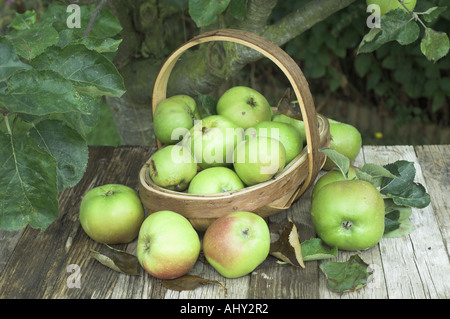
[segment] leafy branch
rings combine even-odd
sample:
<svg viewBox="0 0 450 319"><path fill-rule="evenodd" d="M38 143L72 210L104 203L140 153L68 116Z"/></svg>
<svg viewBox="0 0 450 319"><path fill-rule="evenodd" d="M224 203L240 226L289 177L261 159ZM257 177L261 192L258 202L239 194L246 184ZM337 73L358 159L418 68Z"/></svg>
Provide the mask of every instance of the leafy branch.
<svg viewBox="0 0 450 319"><path fill-rule="evenodd" d="M67 24L67 6L55 2L41 13L39 22L34 11L17 14L9 26L9 32L0 38L0 111L3 116L3 122L0 126L0 230L17 230L29 225L44 231L59 215L58 192L77 184L84 174L88 158L87 135L97 124L99 117L99 108L102 96L120 97L125 91L122 78L108 56L116 51L121 40L118 35L121 28L116 18L108 11L102 9L88 35L84 37L81 28L69 28ZM83 25L87 25L95 6L81 7L80 18Z"/></svg>
<svg viewBox="0 0 450 319"><path fill-rule="evenodd" d="M430 23L434 22L441 13L445 11L448 7L434 7L430 8L424 12L415 12L408 9L403 0L396 0L405 8L398 8L388 12L384 15L380 17L376 17L380 21L379 26L371 29L363 38L359 46L357 54L368 53L374 51L387 42L396 41L402 45L407 45L413 43L419 38L421 25L424 29L424 33L420 45L421 52L425 55L428 60L435 62L447 55L450 48L450 42L447 33L437 31L426 25L425 22ZM372 15L376 13L372 12Z"/></svg>

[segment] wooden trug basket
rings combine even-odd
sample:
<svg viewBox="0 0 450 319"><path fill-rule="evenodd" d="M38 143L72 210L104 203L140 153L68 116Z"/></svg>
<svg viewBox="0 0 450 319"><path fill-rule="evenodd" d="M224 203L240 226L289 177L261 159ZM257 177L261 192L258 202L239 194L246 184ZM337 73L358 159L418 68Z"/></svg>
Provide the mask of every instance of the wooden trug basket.
<svg viewBox="0 0 450 319"><path fill-rule="evenodd" d="M318 149L329 146L330 141L329 124L327 119L321 115L316 113L312 96L307 82L299 67L288 54L279 47L266 39L246 31L230 29L222 29L204 33L191 39L180 47L170 55L163 65L155 81L152 100L152 112L154 113L158 103L165 99L168 80L174 66L177 61L185 51L192 47L202 43L214 41L226 41L241 44L251 48L259 52L276 64L284 73L288 79L297 98L305 126L307 145L296 158L289 163L282 171L268 181L236 191L216 194L199 195L173 191L162 188L153 183L149 175L149 160L141 169L139 175L140 188L139 192L142 202L148 209L150 213L162 210L170 210L181 214L188 218L197 230L203 231L217 218L234 211L248 211L253 212L265 218L288 208L302 195L315 180L327 157ZM165 147L157 139L158 148Z"/></svg>

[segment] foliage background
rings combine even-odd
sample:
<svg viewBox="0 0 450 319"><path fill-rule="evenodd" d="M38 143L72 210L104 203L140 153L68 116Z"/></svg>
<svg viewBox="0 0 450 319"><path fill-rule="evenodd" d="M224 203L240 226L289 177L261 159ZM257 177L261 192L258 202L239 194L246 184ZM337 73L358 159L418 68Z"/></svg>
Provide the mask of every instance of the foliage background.
<svg viewBox="0 0 450 319"><path fill-rule="evenodd" d="M435 144L448 143L450 139L449 125L450 119L449 109L450 93L450 59L449 55L435 63L427 61L420 52L418 41L406 46L402 46L395 42L386 44L373 53L356 55L357 48L362 38L367 31L366 22L367 17L365 1L358 0L346 8L331 16L289 42L283 47L299 64L308 80L315 100L317 110L327 116L355 125L362 132L364 144ZM272 103L276 103L276 97L282 94L288 84L281 74L267 61L263 60L247 65L239 75L223 85L223 89L231 85L248 84L262 91ZM104 102L101 111L101 120L96 130L89 135L88 144L117 145L121 144L110 109ZM0 26L2 30L12 19L15 10L35 9L38 13L45 8L46 1L24 1L18 0L10 6L4 6L7 0L1 0ZM179 11L177 30L182 29L181 37L188 38L196 32L197 27L190 17L184 1L164 0ZM272 13L271 22L275 22L283 16L311 0L298 0L296 1L279 1ZM447 9L432 26L436 30L448 33L450 29L450 10ZM448 6L448 0L418 0L416 11L422 11L432 6ZM180 40L178 35L174 40L173 46L177 46Z"/></svg>

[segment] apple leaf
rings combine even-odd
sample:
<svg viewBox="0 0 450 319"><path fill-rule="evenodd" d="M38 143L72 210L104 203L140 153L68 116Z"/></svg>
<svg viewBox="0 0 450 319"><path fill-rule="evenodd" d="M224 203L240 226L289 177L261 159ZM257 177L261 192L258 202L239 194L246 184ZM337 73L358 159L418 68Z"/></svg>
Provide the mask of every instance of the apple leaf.
<svg viewBox="0 0 450 319"><path fill-rule="evenodd" d="M27 134L20 132L7 134L0 133L0 165L1 169L0 180L0 229L11 231L21 229L28 224L32 227L44 230L58 217L59 213L56 163L54 158L48 153L38 146L37 142Z"/></svg>
<svg viewBox="0 0 450 319"><path fill-rule="evenodd" d="M368 271L369 265L362 260L358 255L352 255L347 262L339 262L331 261L325 262L320 265L320 268L327 278L328 287L333 291L341 293L353 291L364 287L367 283L369 276L373 273Z"/></svg>
<svg viewBox="0 0 450 319"><path fill-rule="evenodd" d="M7 80L7 79L17 71L32 68L29 65L21 62L14 47L8 39L0 36L0 82Z"/></svg>
<svg viewBox="0 0 450 319"><path fill-rule="evenodd" d="M435 21L441 13L445 12L447 8L446 6L442 7L432 7L427 10L426 11L421 13L417 13L417 14L422 15L424 20L429 23L431 23Z"/></svg>
<svg viewBox="0 0 450 319"><path fill-rule="evenodd" d="M118 272L124 273L130 275L139 275L139 262L137 257L124 251L115 249L107 245L103 245L100 251L90 250L92 257L98 261L105 266L114 270Z"/></svg>
<svg viewBox="0 0 450 319"><path fill-rule="evenodd" d="M210 284L215 284L221 287L225 290L225 298L227 295L227 288L218 281L214 280L210 280L197 276L189 275L185 275L174 279L166 279L161 282L163 286L169 289L177 291L190 290L194 290L201 285Z"/></svg>
<svg viewBox="0 0 450 319"><path fill-rule="evenodd" d="M397 176L394 178L384 177L380 187L380 192L386 197L392 198L395 204L402 206L409 206L417 208L424 208L430 204L430 197L423 185L414 182L415 174L416 173L414 163L402 160L400 160L390 164L383 166L394 175Z"/></svg>
<svg viewBox="0 0 450 319"><path fill-rule="evenodd" d="M215 115L217 114L216 108L217 104L217 100L211 96L199 93L198 95L199 101L198 107L199 113L201 118L204 118L208 116Z"/></svg>
<svg viewBox="0 0 450 319"><path fill-rule="evenodd" d="M51 70L56 72L66 79L71 81L75 89L79 92L84 92L90 94L104 95L116 97L120 97L125 91L123 80L116 68L106 57L96 51L86 50L86 46L79 44L73 44L67 46L63 49L56 47L52 47L35 59L32 64L37 70Z"/></svg>
<svg viewBox="0 0 450 319"><path fill-rule="evenodd" d="M345 178L348 178L348 171L350 166L350 162L348 158L345 156L334 150L330 148L323 148L318 151L322 152L335 163Z"/></svg>
<svg viewBox="0 0 450 319"><path fill-rule="evenodd" d="M419 25L412 19L410 14L400 8L390 11L381 17L380 22L381 29L379 28L372 28L364 37L358 48L358 53L368 53L374 51L384 44L391 41L396 41L402 45L406 45L411 43L418 39L420 31Z"/></svg>
<svg viewBox="0 0 450 319"><path fill-rule="evenodd" d="M16 73L9 79L5 94L0 94L0 105L11 112L39 116L56 113L79 112L83 112L78 107L78 96L71 82L65 79L58 74L52 71L39 71L33 69Z"/></svg>
<svg viewBox="0 0 450 319"><path fill-rule="evenodd" d="M10 32L7 36L11 42L14 46L16 50L19 55L27 60L31 60L43 52L49 47L57 43L59 39L58 32L54 29L52 25L45 23L37 23L33 25L33 28L29 28L22 30L14 30Z"/></svg>
<svg viewBox="0 0 450 319"><path fill-rule="evenodd" d="M425 28L425 32L420 44L420 48L422 53L426 56L428 60L435 62L447 55L449 51L450 47L450 43L449 38L447 34L443 32L439 32L427 27Z"/></svg>
<svg viewBox="0 0 450 319"><path fill-rule="evenodd" d="M385 229L383 237L390 238L402 237L410 234L414 228L411 224L409 218L412 213L411 207L403 206L396 205L393 200L389 198L384 198L385 206Z"/></svg>
<svg viewBox="0 0 450 319"><path fill-rule="evenodd" d="M216 20L218 15L222 13L228 6L230 2L230 0L215 1L211 0L189 0L189 13L191 17L199 28L205 26L212 24Z"/></svg>
<svg viewBox="0 0 450 319"><path fill-rule="evenodd" d="M355 170L357 178L361 180L364 180L370 183L376 187L380 187L383 177L395 178L396 176L394 175L385 168L383 166L371 163L366 163L361 169L357 169Z"/></svg>
<svg viewBox="0 0 450 319"><path fill-rule="evenodd" d="M34 138L40 146L55 158L57 162L58 184L58 189L63 190L69 187L75 186L83 176L88 162L88 147L86 141L73 129L61 121L53 120L45 120L34 125L30 132L30 136Z"/></svg>
<svg viewBox="0 0 450 319"><path fill-rule="evenodd" d="M336 257L338 253L337 247L331 248L326 248L323 243L323 241L319 238L312 238L308 240L301 243L301 247L302 257L304 261L308 261L326 259Z"/></svg>
<svg viewBox="0 0 450 319"><path fill-rule="evenodd" d="M272 233L273 237L278 236L277 240L271 243L270 250L270 255L271 255L277 258L294 266L299 267L306 268L303 261L301 245L298 236L298 231L296 226L293 221L289 218L289 223L281 228L281 230L276 233Z"/></svg>

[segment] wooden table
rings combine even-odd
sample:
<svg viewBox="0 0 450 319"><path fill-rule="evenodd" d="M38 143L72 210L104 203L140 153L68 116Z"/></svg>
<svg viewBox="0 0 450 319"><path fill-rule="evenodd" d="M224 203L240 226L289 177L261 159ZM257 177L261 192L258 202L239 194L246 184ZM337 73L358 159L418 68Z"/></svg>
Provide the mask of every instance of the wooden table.
<svg viewBox="0 0 450 319"><path fill-rule="evenodd" d="M416 182L423 183L431 197L431 205L422 210L414 209L410 220L416 229L408 236L394 239L384 238L375 248L356 253L375 270L373 280L364 289L342 294L334 293L328 289L325 276L320 270L318 261L306 262L306 269L278 263L272 255L251 274L237 279L224 279L211 266L198 261L190 273L221 282L228 289L227 299L288 299L311 298L315 299L356 298L374 298L378 299L409 298L446 299L450 297L450 269L449 258L450 218L449 198L450 180L450 145L440 146L364 146L355 163L361 165L366 162L385 164L401 159L415 162L417 171ZM138 171L149 156L149 149L141 147L91 147L89 164L85 176L76 187L66 190L60 194L61 215L43 234L29 227L17 232L0 231L0 298L89 298L186 299L225 298L224 289L216 285L205 285L191 291L178 292L164 288L160 280L153 278L142 270L140 276L131 276L116 272L104 266L90 256L90 248L98 250L100 245L87 237L78 220L79 203L83 195L93 187L109 183L122 183L137 189ZM270 218L271 223L284 222L289 217L297 224L301 241L315 237L309 215L311 187L308 192L288 210ZM345 261L356 252L341 252L331 260ZM130 244L115 247L136 254L136 240Z"/></svg>

